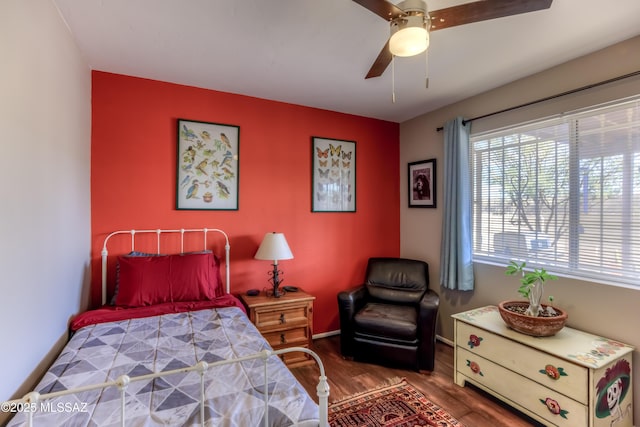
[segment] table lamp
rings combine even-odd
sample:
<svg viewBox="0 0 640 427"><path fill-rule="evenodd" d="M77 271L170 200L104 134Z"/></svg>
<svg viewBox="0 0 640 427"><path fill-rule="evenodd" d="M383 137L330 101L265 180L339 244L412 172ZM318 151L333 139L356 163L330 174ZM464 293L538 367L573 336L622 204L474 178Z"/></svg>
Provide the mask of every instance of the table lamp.
<svg viewBox="0 0 640 427"><path fill-rule="evenodd" d="M273 296L277 298L283 295L278 288L282 280L279 276L282 272L278 270L278 260L293 259L292 253L288 245L285 237L283 233L270 232L272 233L266 233L254 257L255 259L264 260L273 260L273 270L268 273L270 277L269 280L273 287Z"/></svg>

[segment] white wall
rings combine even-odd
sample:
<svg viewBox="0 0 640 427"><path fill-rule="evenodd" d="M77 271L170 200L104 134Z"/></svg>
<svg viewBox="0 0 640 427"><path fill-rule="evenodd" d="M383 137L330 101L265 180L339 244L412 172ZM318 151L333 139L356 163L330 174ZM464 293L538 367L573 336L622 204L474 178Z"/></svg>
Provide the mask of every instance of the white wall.
<svg viewBox="0 0 640 427"><path fill-rule="evenodd" d="M33 385L27 378L66 333L69 318L85 306L83 290L89 286L90 234L90 148L91 126L91 76L89 67L82 58L67 28L51 0L0 0L0 325L2 350L0 354L0 401L11 398L15 393Z"/></svg>
<svg viewBox="0 0 640 427"><path fill-rule="evenodd" d="M592 54L416 118L401 125L401 167L405 169L407 162L437 157L441 166L443 158L443 136L435 129L456 116L474 117L500 110L640 70L640 37L636 37ZM438 332L447 339L453 340L453 325L451 314L517 297L517 282L505 276L503 267L475 264L476 289L472 292L455 292L442 290L439 285L439 273L442 209L407 209L406 191L401 191L401 256L427 260L430 265L430 279L442 297ZM553 294L555 304L568 310L570 326L627 343L640 349L640 335L637 329L640 324L640 290L625 289L577 280L561 279L547 286L548 292ZM489 118L472 122L472 132L477 132L567 111L633 95L640 94L640 76L630 79ZM634 404L636 425L640 417L640 354L637 349L634 353ZM442 166L438 170L438 195L442 201ZM401 174L401 188L407 188L406 174Z"/></svg>

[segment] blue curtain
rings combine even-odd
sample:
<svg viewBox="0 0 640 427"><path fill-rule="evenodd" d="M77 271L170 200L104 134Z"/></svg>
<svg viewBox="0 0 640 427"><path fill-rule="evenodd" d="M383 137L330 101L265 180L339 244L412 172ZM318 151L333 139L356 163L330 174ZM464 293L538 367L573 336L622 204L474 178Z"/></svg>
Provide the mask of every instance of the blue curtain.
<svg viewBox="0 0 640 427"><path fill-rule="evenodd" d="M470 163L469 143L470 121L465 124L463 118L459 117L446 123L444 127L444 200L443 227L441 247L440 282L446 289L469 291L474 289L474 282L472 257Z"/></svg>

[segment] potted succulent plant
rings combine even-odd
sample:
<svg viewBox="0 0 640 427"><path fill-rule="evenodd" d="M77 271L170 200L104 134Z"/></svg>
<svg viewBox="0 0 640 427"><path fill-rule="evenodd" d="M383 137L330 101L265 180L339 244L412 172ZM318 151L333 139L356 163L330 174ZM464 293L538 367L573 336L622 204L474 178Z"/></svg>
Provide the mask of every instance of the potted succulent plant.
<svg viewBox="0 0 640 427"><path fill-rule="evenodd" d="M549 273L543 268L536 268L531 271L525 271L526 263L511 261L505 271L505 275L521 275L520 284L518 292L529 301L504 301L499 304L499 311L506 324L513 329L526 334L536 336L549 336L554 335L563 328L568 317L566 312L549 304L542 304L542 300L545 281L558 279L557 277ZM549 302L553 301L553 297L549 297Z"/></svg>

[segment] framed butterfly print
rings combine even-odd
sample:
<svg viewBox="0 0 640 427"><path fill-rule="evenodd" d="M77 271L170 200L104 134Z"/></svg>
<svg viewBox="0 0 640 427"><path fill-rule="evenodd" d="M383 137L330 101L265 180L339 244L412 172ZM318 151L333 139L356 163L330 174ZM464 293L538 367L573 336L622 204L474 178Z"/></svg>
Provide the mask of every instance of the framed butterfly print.
<svg viewBox="0 0 640 427"><path fill-rule="evenodd" d="M317 137L312 137L312 212L356 212L356 142Z"/></svg>
<svg viewBox="0 0 640 427"><path fill-rule="evenodd" d="M177 173L176 210L238 210L239 148L239 126L177 119Z"/></svg>

